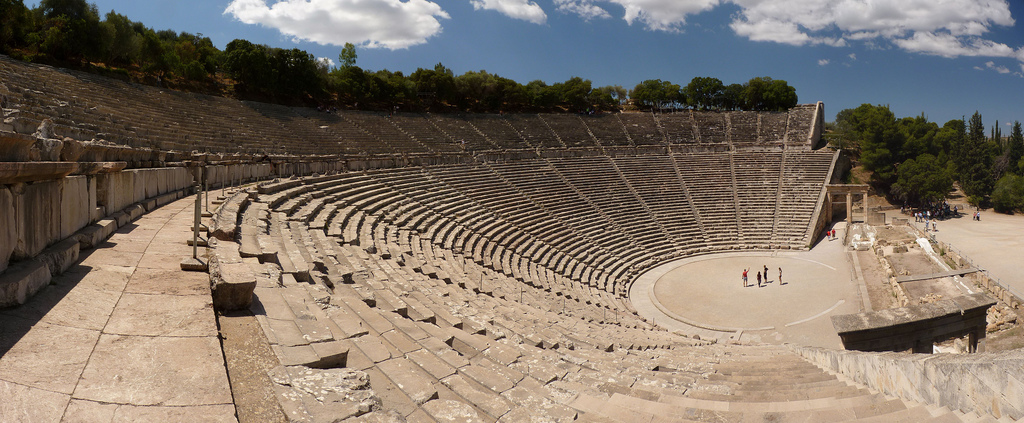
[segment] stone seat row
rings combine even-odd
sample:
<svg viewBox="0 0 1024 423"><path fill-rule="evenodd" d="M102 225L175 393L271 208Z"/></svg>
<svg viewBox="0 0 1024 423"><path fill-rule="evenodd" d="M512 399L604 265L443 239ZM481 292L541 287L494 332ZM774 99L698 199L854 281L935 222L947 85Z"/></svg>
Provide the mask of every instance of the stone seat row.
<svg viewBox="0 0 1024 423"><path fill-rule="evenodd" d="M324 113L302 108L291 108L167 91L70 71L60 71L45 66L29 65L2 56L0 63L10 110L22 108L54 121L62 120L62 135L85 138L108 138L112 142L166 149L194 149L215 152L251 152L305 154L385 154L520 150L556 148L662 145L693 142L697 136L702 144L750 143L768 146L801 145L813 126L817 105L800 106L787 113L760 113L756 120L747 112L726 113L691 111L665 115L632 113L597 116L565 115L426 115L352 112ZM787 129L763 134L772 119ZM689 128L689 140L672 134L680 128ZM727 125L735 119L738 125ZM775 115L788 116L777 120Z"/></svg>

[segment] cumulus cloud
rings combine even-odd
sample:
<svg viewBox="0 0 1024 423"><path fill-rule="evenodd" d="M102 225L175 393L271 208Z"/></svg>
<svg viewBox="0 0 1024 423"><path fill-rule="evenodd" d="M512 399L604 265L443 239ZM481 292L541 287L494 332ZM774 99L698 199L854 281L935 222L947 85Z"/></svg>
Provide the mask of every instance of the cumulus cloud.
<svg viewBox="0 0 1024 423"><path fill-rule="evenodd" d="M827 59L819 59L817 63L818 63L819 66L825 66L829 64L831 60Z"/></svg>
<svg viewBox="0 0 1024 423"><path fill-rule="evenodd" d="M642 24L648 29L672 32L679 32L685 24L687 16L712 9L720 4L720 0L604 0L622 6L625 10L623 18L631 25L635 22Z"/></svg>
<svg viewBox="0 0 1024 423"><path fill-rule="evenodd" d="M982 38L994 26L1012 26L1014 22L1006 0L908 0L897 2L883 2L871 0L728 0L741 7L730 25L737 34L755 41L769 41L794 45L816 44L843 45L842 40L861 41L868 43L887 41L909 52L950 57L968 56L1011 57L1016 55L1024 61L1024 53L1016 52L1010 46Z"/></svg>
<svg viewBox="0 0 1024 423"><path fill-rule="evenodd" d="M269 5L266 0L232 0L224 12L247 24L259 24L279 31L296 39L309 41L324 45L343 45L347 42L371 48L401 49L424 43L442 30L440 19L446 19L450 17L438 4L427 0L281 0Z"/></svg>
<svg viewBox="0 0 1024 423"><path fill-rule="evenodd" d="M471 0L470 2L476 10L494 10L510 17L538 24L545 24L547 17L546 13L534 2L527 0Z"/></svg>
<svg viewBox="0 0 1024 423"><path fill-rule="evenodd" d="M754 41L773 42L797 46L812 45L846 46L855 41L871 48L898 47L909 52L947 57L973 56L996 57L1014 57L1024 62L1024 49L1018 49L983 38L995 26L1012 26L1015 22L1010 13L1008 0L907 0L897 1L861 0L554 0L558 10L575 13L586 19L608 13L596 5L602 3L617 4L625 9L623 17L629 24L640 23L648 29L675 32L682 31L689 17L729 3L740 8L733 16L729 26L736 34Z"/></svg>
<svg viewBox="0 0 1024 423"><path fill-rule="evenodd" d="M855 53L851 53L847 56L853 61L856 61L857 59L857 57Z"/></svg>
<svg viewBox="0 0 1024 423"><path fill-rule="evenodd" d="M606 10L594 4L588 0L554 0L557 10L564 13L577 15L586 21L597 18L610 18L611 16Z"/></svg>

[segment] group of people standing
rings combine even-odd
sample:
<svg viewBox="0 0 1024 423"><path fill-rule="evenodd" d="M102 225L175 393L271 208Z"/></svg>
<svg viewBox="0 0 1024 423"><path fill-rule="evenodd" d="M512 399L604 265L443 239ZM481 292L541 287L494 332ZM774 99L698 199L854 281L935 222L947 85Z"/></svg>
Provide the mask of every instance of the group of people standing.
<svg viewBox="0 0 1024 423"><path fill-rule="evenodd" d="M766 264L763 269L763 275L760 271L756 274L757 286L762 288L762 279L765 285L772 282L768 278L768 274L769 270ZM748 282L748 274L749 268L745 268L742 273L742 280L744 288L751 286ZM780 266L778 269L778 279L780 286L785 284L783 281L783 272Z"/></svg>

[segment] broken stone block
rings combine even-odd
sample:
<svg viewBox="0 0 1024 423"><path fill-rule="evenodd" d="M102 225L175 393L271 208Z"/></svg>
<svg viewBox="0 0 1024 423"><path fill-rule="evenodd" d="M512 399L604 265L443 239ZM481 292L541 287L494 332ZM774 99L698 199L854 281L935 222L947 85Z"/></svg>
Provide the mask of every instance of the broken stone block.
<svg viewBox="0 0 1024 423"><path fill-rule="evenodd" d="M41 261L29 260L10 267L7 271L0 275L0 308L4 308L24 304L28 298L50 283L52 276L48 267Z"/></svg>
<svg viewBox="0 0 1024 423"><path fill-rule="evenodd" d="M224 263L214 260L210 270L213 296L214 309L223 311L248 309L252 302L253 292L256 286L256 278L248 264L244 263Z"/></svg>

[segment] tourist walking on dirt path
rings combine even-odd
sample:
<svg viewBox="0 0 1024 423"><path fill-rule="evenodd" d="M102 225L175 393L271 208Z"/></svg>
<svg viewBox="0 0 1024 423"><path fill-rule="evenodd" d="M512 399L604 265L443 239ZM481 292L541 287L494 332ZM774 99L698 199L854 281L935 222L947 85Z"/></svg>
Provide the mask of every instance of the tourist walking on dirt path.
<svg viewBox="0 0 1024 423"><path fill-rule="evenodd" d="M762 276L760 272L758 272L756 276L758 285L758 287L761 287L762 285Z"/></svg>
<svg viewBox="0 0 1024 423"><path fill-rule="evenodd" d="M779 282L780 286L783 285L784 285L783 278L783 273L781 267L779 267Z"/></svg>
<svg viewBox="0 0 1024 423"><path fill-rule="evenodd" d="M743 286L744 288L748 286L748 272L749 268L747 268L743 270L742 274L742 278Z"/></svg>
<svg viewBox="0 0 1024 423"><path fill-rule="evenodd" d="M763 271L764 279L766 284L769 283L768 276L768 268L765 264L764 269L764 273Z"/></svg>

